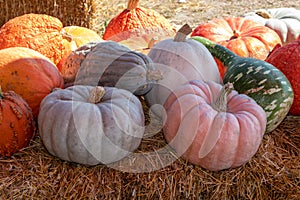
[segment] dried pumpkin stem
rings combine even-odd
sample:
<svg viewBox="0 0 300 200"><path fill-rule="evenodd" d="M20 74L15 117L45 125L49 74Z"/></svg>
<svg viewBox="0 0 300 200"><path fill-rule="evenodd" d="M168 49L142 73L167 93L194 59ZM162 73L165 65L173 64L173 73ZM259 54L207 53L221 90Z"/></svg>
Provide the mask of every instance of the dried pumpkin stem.
<svg viewBox="0 0 300 200"><path fill-rule="evenodd" d="M186 24L182 26L177 32L174 38L174 41L177 42L181 42L185 41L187 36L192 32L192 28L187 24Z"/></svg>
<svg viewBox="0 0 300 200"><path fill-rule="evenodd" d="M259 10L255 12L257 13L256 14L266 19L270 19L273 17L265 10Z"/></svg>
<svg viewBox="0 0 300 200"><path fill-rule="evenodd" d="M100 102L105 93L105 91L104 87L100 86L96 86L90 91L88 101L90 103L96 104Z"/></svg>
<svg viewBox="0 0 300 200"><path fill-rule="evenodd" d="M133 10L137 8L139 1L140 0L128 0L127 9L128 10Z"/></svg>
<svg viewBox="0 0 300 200"><path fill-rule="evenodd" d="M232 83L226 83L222 88L218 95L216 99L213 103L212 106L216 111L221 112L226 112L227 110L227 98L228 96L234 88Z"/></svg>
<svg viewBox="0 0 300 200"><path fill-rule="evenodd" d="M158 40L158 37L156 36L152 38L151 39L148 44L148 47L146 48L151 49Z"/></svg>

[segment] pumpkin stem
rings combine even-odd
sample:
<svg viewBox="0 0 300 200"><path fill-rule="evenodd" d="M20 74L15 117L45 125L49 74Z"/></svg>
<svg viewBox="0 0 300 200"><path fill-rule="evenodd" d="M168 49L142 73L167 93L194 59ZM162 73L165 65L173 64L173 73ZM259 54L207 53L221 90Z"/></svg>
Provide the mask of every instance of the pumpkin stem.
<svg viewBox="0 0 300 200"><path fill-rule="evenodd" d="M236 30L233 30L233 35L230 39L230 40L235 39L240 37L240 33Z"/></svg>
<svg viewBox="0 0 300 200"><path fill-rule="evenodd" d="M227 110L227 98L230 93L234 88L232 83L226 83L222 88L220 92L219 92L217 97L215 101L215 102L212 103L212 106L216 111L221 112L226 112Z"/></svg>
<svg viewBox="0 0 300 200"><path fill-rule="evenodd" d="M156 36L154 37L152 37L148 44L148 45L147 49L151 49L158 40L158 37Z"/></svg>
<svg viewBox="0 0 300 200"><path fill-rule="evenodd" d="M192 32L192 28L187 24L184 24L177 32L174 39L175 42L182 42L186 40L187 35L188 35Z"/></svg>
<svg viewBox="0 0 300 200"><path fill-rule="evenodd" d="M0 99L4 99L4 96L3 95L1 85L0 87Z"/></svg>
<svg viewBox="0 0 300 200"><path fill-rule="evenodd" d="M127 9L127 10L131 11L129 10L133 10L137 8L139 1L140 0L128 0Z"/></svg>
<svg viewBox="0 0 300 200"><path fill-rule="evenodd" d="M63 29L62 28L61 34L63 39L65 39L69 42L72 42L73 40L72 34L71 36L69 33L68 33Z"/></svg>
<svg viewBox="0 0 300 200"><path fill-rule="evenodd" d="M265 10L263 9L261 10L259 10L255 12L256 14L266 19L269 19L273 17Z"/></svg>
<svg viewBox="0 0 300 200"><path fill-rule="evenodd" d="M105 91L104 87L100 86L96 86L90 91L88 101L90 103L96 104L100 102L105 93Z"/></svg>

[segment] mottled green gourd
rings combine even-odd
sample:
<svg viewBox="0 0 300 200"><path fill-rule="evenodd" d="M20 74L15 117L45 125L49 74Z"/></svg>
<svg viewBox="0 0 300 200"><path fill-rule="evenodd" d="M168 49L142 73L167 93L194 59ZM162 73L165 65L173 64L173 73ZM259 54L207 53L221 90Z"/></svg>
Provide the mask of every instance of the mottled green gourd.
<svg viewBox="0 0 300 200"><path fill-rule="evenodd" d="M223 79L224 84L229 82L233 84L235 89L240 93L248 95L252 98L265 110L267 117L267 126L266 132L270 132L276 128L280 124L287 114L291 106L294 99L294 93L289 81L282 72L272 65L262 60L251 58L240 57L228 49L205 38L194 35L193 39L205 45L214 57L220 60L227 68L226 72Z"/></svg>

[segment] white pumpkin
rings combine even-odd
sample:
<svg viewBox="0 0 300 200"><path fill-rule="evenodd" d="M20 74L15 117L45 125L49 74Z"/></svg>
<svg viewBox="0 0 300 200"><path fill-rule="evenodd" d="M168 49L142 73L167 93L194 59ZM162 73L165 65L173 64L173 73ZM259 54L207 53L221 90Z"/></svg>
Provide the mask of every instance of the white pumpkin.
<svg viewBox="0 0 300 200"><path fill-rule="evenodd" d="M193 30L186 24L178 31L174 38L165 39L160 41L153 46L148 54L148 55L152 60L155 66L155 68L161 71L163 78L155 83L152 88L145 96L145 98L150 107L150 110L160 117L162 113L162 106L169 95L175 88L192 80L198 79L199 80L220 82L220 74L216 63L213 57L204 45L189 38L186 37Z"/></svg>
<svg viewBox="0 0 300 200"><path fill-rule="evenodd" d="M129 91L112 87L108 87L75 85L64 89L56 90L45 97L42 101L38 118L39 132L42 141L49 153L64 160L87 165L109 164L119 160L131 154L139 145L144 133L144 115L141 103L138 98Z"/></svg>
<svg viewBox="0 0 300 200"><path fill-rule="evenodd" d="M295 40L299 36L300 32L300 10L298 10L294 8L287 8L284 7L280 8L260 9L252 11L245 14L244 15L245 18L258 22L272 29L277 32L281 39L283 44L289 43Z"/></svg>

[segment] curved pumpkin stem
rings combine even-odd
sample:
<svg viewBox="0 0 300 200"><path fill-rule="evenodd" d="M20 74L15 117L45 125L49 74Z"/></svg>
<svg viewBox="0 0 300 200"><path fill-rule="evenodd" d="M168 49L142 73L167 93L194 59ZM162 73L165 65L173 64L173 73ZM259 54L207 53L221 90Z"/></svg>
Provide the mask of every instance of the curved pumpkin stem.
<svg viewBox="0 0 300 200"><path fill-rule="evenodd" d="M137 8L139 1L140 0L128 0L127 9L127 10L131 11L129 10L133 10Z"/></svg>
<svg viewBox="0 0 300 200"><path fill-rule="evenodd" d="M262 10L257 10L255 13L260 16L266 19L269 19L273 17L264 9L260 9Z"/></svg>
<svg viewBox="0 0 300 200"><path fill-rule="evenodd" d="M192 28L187 24L184 24L177 32L174 39L175 42L181 42L185 41L187 36L192 32Z"/></svg>
<svg viewBox="0 0 300 200"><path fill-rule="evenodd" d="M221 112L226 112L227 110L227 98L230 93L234 88L232 83L226 83L222 88L218 95L216 99L213 103L212 106L216 111Z"/></svg>
<svg viewBox="0 0 300 200"><path fill-rule="evenodd" d="M99 103L105 94L105 90L104 87L100 86L96 86L90 91L88 101L90 103L96 104Z"/></svg>

